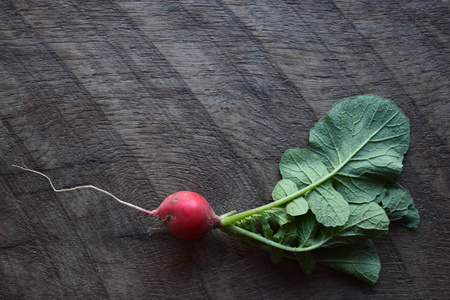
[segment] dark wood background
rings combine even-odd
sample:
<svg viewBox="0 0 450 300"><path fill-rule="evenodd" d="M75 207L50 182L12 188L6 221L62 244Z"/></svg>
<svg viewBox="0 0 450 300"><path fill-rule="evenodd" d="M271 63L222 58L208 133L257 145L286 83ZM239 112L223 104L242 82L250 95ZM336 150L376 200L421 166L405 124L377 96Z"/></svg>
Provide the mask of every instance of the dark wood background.
<svg viewBox="0 0 450 300"><path fill-rule="evenodd" d="M0 197L0 299L400 299L449 299L450 127L449 74L450 6L448 1L149 1L1 0L0 5ZM278 162L285 149L308 146L309 129L341 98L368 93L376 94L394 100L411 120L411 147L404 160L404 171L397 180L411 192L422 219L417 231L392 224L389 234L376 240L382 265L379 281L372 287L330 269L319 266L312 275L305 276L296 262L285 260L274 266L266 253L216 231L195 242L174 238L156 219L119 204L108 197L89 190L55 195L41 177L12 168L22 157L28 166L50 174L58 188L92 183L142 207L154 209L167 195L180 190L193 190L207 197L218 214L252 208L269 202L271 190L279 178Z"/></svg>

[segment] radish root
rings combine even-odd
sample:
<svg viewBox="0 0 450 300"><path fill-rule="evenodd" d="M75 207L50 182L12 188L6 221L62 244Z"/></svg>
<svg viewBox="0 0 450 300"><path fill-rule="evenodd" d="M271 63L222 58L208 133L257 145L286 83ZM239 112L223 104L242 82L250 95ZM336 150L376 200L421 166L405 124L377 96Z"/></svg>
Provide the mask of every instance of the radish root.
<svg viewBox="0 0 450 300"><path fill-rule="evenodd" d="M130 207L150 215L156 215L158 214L156 210L150 211L124 201L120 199L111 193L107 191L92 185L86 185L71 187L73 188L56 189L51 179L45 174L35 170L28 168L22 159L22 166L16 165L12 165L12 166L23 170L29 172L37 174L45 178L49 183L54 192L67 192L82 189L92 189L107 195L111 197L118 202L122 204Z"/></svg>

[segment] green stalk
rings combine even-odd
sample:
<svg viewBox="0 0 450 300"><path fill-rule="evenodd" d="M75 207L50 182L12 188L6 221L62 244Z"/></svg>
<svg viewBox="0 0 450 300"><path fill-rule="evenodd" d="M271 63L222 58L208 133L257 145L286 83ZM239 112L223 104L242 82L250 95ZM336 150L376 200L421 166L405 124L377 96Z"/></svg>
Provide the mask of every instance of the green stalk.
<svg viewBox="0 0 450 300"><path fill-rule="evenodd" d="M260 213L269 209L276 207L296 198L301 196L309 190L317 186L319 184L315 184L317 185L307 187L293 194L281 199L267 204L259 207L238 213L229 215L228 213L222 216L222 226L229 226L238 221L245 218L255 214Z"/></svg>
<svg viewBox="0 0 450 300"><path fill-rule="evenodd" d="M298 191L297 192L286 197L259 207L245 211L235 214L227 213L221 216L222 220L221 222L222 226L229 226L238 221L245 218L255 214L260 213L269 209L276 207L294 199L299 197L315 188L333 176L338 172L340 168L336 168L334 171L320 180Z"/></svg>
<svg viewBox="0 0 450 300"><path fill-rule="evenodd" d="M266 238L260 235L244 229L237 226L232 225L222 228L223 231L233 232L253 239L263 243L267 245L287 251L294 252L304 252L313 250L318 248L328 241L329 240L324 240L321 242L317 244L307 247L292 247L284 245Z"/></svg>

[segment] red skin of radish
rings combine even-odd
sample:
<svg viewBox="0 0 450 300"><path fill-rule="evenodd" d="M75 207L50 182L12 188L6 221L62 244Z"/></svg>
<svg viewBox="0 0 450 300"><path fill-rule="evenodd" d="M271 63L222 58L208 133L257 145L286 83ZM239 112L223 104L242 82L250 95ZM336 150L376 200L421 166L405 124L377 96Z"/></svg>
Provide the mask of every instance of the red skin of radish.
<svg viewBox="0 0 450 300"><path fill-rule="evenodd" d="M152 211L152 215L159 215L164 225L168 228L171 233L180 238L189 240L198 239L214 228L220 227L221 223L221 218L216 215L207 200L200 195L196 193L188 191L181 191L167 197L156 210Z"/></svg>

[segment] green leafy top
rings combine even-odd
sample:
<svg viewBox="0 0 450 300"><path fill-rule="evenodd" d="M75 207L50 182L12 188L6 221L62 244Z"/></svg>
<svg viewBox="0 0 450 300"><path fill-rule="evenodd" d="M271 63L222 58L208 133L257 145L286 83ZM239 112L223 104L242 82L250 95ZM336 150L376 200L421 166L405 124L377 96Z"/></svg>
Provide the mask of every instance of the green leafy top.
<svg viewBox="0 0 450 300"><path fill-rule="evenodd" d="M372 285L377 280L380 267L377 253L373 243L367 240L388 232L389 220L399 220L404 225L411 228L418 226L419 216L409 193L399 185L392 182L393 178L401 172L403 156L408 149L410 136L409 121L399 108L391 101L371 94L345 99L335 104L328 114L316 123L310 133L310 149L288 149L281 158L280 171L282 178L275 187L272 194L274 201L258 208L236 214L228 214L222 218L223 230L255 241L259 247L269 251L273 261L277 262L284 256L296 259L306 273L310 273L317 262L350 274Z"/></svg>

